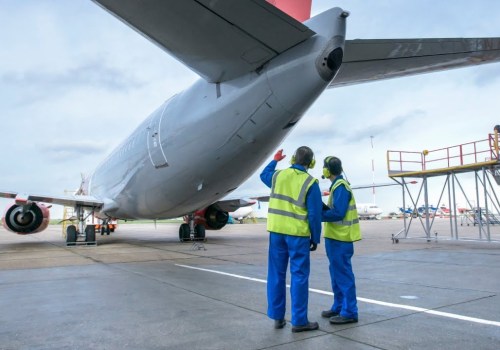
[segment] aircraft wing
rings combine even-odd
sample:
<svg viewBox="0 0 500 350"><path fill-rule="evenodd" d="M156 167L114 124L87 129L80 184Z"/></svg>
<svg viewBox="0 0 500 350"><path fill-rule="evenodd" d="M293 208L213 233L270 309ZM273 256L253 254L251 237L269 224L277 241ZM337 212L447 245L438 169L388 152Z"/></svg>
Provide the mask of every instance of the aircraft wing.
<svg viewBox="0 0 500 350"><path fill-rule="evenodd" d="M496 62L500 61L500 38L447 38L443 39L390 39L346 40L343 62L338 74L329 86L331 88L405 76L413 75L450 69Z"/></svg>
<svg viewBox="0 0 500 350"><path fill-rule="evenodd" d="M73 195L65 196L57 196L39 195L0 191L0 197L6 198L10 198L14 199L17 204L24 204L30 201L33 202L39 202L55 204L74 207L78 205L85 207L98 208L102 207L104 203L100 200L92 196Z"/></svg>
<svg viewBox="0 0 500 350"><path fill-rule="evenodd" d="M264 0L181 0L163 1L111 0L94 0L94 1L186 65L209 82L219 82L232 79L245 73L253 71L275 56L305 40L316 33Z"/></svg>
<svg viewBox="0 0 500 350"><path fill-rule="evenodd" d="M238 208L248 206L255 204L255 201L248 201L244 199L225 199L227 200L222 200L215 203L213 204L220 210L228 212L233 212L237 210Z"/></svg>

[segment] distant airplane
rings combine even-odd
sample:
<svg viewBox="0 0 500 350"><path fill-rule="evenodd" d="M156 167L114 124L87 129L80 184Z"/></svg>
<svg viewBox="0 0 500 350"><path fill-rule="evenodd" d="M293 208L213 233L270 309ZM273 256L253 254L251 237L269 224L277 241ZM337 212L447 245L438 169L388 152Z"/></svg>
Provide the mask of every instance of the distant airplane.
<svg viewBox="0 0 500 350"><path fill-rule="evenodd" d="M438 211L442 213L442 215L448 216L451 215L451 210L446 205L442 204L439 208ZM463 214L470 210L464 207L461 207L457 205L456 208L457 213L462 214Z"/></svg>
<svg viewBox="0 0 500 350"><path fill-rule="evenodd" d="M310 19L310 0L274 0L280 8L297 17L293 18L264 0L190 0L176 1L94 0L102 7L186 65L201 77L192 87L168 99L155 111L99 165L91 176L81 184L81 195L59 196L0 190L0 196L13 199L14 203L8 207L2 220L4 227L20 234L40 232L48 226L49 210L45 203L71 206L76 209L79 226L68 226L67 243L75 242L77 231L87 234L86 240L96 239L91 230L85 228L85 210L104 220L119 219L162 219L186 216L187 220L179 229L179 239L205 237L205 229L220 229L226 225L230 212L249 203L241 199L228 197L268 159L325 89L500 61L500 38L450 39L366 39L346 40L346 23L350 13L340 8L332 8ZM385 13L389 27L391 16ZM303 24L294 18L307 19ZM26 159L26 155L19 154L19 159ZM33 169L37 172L50 170Z"/></svg>
<svg viewBox="0 0 500 350"><path fill-rule="evenodd" d="M240 224L243 224L245 219L249 217L253 217L253 210L252 206L245 206L247 207L242 207L237 209L236 211L230 212L229 211L229 216L234 220L240 222Z"/></svg>
<svg viewBox="0 0 500 350"><path fill-rule="evenodd" d="M432 206L434 205L429 205L427 208L424 204L414 209L410 207L409 207L405 209L403 208L398 208L401 213L410 215L414 217L421 216L425 216L427 212L428 212L430 216L433 216L437 214L438 210L440 210L439 208Z"/></svg>
<svg viewBox="0 0 500 350"><path fill-rule="evenodd" d="M414 213L414 210L410 207L409 207L406 209L405 209L401 207L399 209L401 213L406 214L410 214L410 215Z"/></svg>
<svg viewBox="0 0 500 350"><path fill-rule="evenodd" d="M439 207L438 212L440 215L449 216L450 214L450 209L445 205L443 204Z"/></svg>
<svg viewBox="0 0 500 350"><path fill-rule="evenodd" d="M381 219L381 215L383 212L383 210L373 203L356 203L357 213L358 211L358 217L362 219Z"/></svg>
<svg viewBox="0 0 500 350"><path fill-rule="evenodd" d="M438 209L439 208L435 207L432 205L426 207L425 205L422 205L418 207L417 210L420 216L423 216L427 214L428 212L430 216L431 216L435 215Z"/></svg>

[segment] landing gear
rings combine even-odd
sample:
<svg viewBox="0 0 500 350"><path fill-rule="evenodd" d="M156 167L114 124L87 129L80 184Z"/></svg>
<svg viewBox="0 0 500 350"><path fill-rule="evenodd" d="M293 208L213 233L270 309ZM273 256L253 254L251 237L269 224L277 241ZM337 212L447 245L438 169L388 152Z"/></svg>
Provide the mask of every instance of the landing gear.
<svg viewBox="0 0 500 350"><path fill-rule="evenodd" d="M96 245L96 229L95 225L91 224L85 225L86 219L89 217L84 217L84 208L78 205L75 209L78 222L78 229L76 225L69 225L66 229L66 246L85 245Z"/></svg>
<svg viewBox="0 0 500 350"><path fill-rule="evenodd" d="M71 225L67 227L66 236L66 244L69 246L75 245L76 244L77 236L77 230L75 225Z"/></svg>
<svg viewBox="0 0 500 350"><path fill-rule="evenodd" d="M101 226L100 231L101 229L101 235L107 234L105 235L110 235L111 230L110 229L109 225L107 223L103 223Z"/></svg>
<svg viewBox="0 0 500 350"><path fill-rule="evenodd" d="M202 242L205 241L205 227L199 224L195 225L194 213L188 215L187 219L188 223L181 224L179 231L179 240L182 242L189 241L193 241L192 250L206 250Z"/></svg>
<svg viewBox="0 0 500 350"><path fill-rule="evenodd" d="M96 240L95 225L87 225L85 229L85 242L88 244L86 245L96 244Z"/></svg>
<svg viewBox="0 0 500 350"><path fill-rule="evenodd" d="M179 240L182 242L190 240L190 229L188 224L184 223L183 225L182 223L179 229Z"/></svg>
<svg viewBox="0 0 500 350"><path fill-rule="evenodd" d="M205 239L205 227L202 225L196 225L195 230L195 240L199 240L204 241Z"/></svg>
<svg viewBox="0 0 500 350"><path fill-rule="evenodd" d="M204 241L205 239L205 227L202 225L195 225L193 235L191 235L190 225L186 223L183 223L179 228L179 239L181 242L190 241Z"/></svg>

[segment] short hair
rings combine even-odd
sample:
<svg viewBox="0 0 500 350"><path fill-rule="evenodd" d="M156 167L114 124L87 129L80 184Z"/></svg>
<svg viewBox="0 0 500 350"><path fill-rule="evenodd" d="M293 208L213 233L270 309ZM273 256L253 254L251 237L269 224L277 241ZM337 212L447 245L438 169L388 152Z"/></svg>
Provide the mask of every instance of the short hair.
<svg viewBox="0 0 500 350"><path fill-rule="evenodd" d="M495 131L498 133L500 133L500 125L495 125L494 130Z"/></svg>
<svg viewBox="0 0 500 350"><path fill-rule="evenodd" d="M336 157L333 156L325 158L325 165L332 175L337 176L341 174L343 170L341 160Z"/></svg>
<svg viewBox="0 0 500 350"><path fill-rule="evenodd" d="M295 164L301 165L307 167L310 165L314 158L314 154L310 147L304 146L300 146L296 151L294 157L295 155Z"/></svg>

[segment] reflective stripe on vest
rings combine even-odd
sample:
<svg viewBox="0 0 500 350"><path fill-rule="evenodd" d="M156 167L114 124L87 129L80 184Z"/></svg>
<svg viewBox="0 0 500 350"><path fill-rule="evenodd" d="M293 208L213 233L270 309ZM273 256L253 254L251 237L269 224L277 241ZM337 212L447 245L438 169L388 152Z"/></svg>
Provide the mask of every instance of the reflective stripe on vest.
<svg viewBox="0 0 500 350"><path fill-rule="evenodd" d="M328 203L329 207L333 207L333 194L336 188L341 185L345 185L345 188L351 193L351 197L346 214L342 221L332 222L325 222L324 227L324 237L346 242L353 242L361 239L361 234L359 222L354 196L348 183L345 180L341 179L335 183L330 192Z"/></svg>
<svg viewBox="0 0 500 350"><path fill-rule="evenodd" d="M267 224L267 230L271 232L281 233L290 235L308 237L310 236L309 224L307 218L306 198L308 190L312 185L317 180L306 172L293 168L289 168L284 170L276 171L273 176L269 206Z"/></svg>

